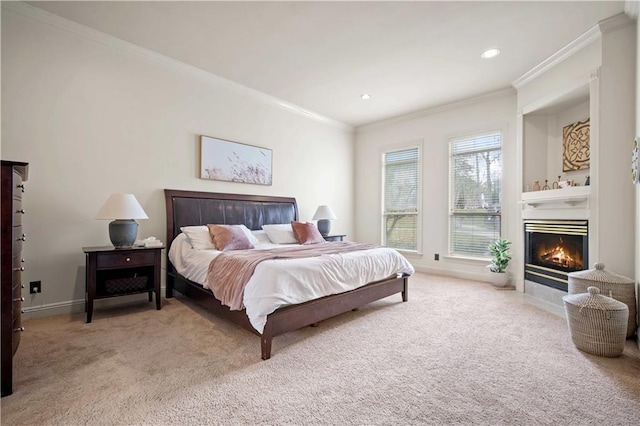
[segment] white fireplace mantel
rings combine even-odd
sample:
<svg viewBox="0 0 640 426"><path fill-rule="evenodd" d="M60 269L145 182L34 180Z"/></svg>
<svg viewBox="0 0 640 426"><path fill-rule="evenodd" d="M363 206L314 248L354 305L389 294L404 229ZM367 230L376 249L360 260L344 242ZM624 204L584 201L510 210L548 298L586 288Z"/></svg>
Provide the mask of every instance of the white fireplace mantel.
<svg viewBox="0 0 640 426"><path fill-rule="evenodd" d="M565 204L566 206L573 207L588 202L590 194L590 186L577 186L557 189L523 192L520 203L531 208L536 208L540 206L544 206L554 204Z"/></svg>
<svg viewBox="0 0 640 426"><path fill-rule="evenodd" d="M545 219L568 220L591 220L591 215L590 202L591 186L579 186L556 189L527 192L522 193L520 203L522 207L522 219Z"/></svg>

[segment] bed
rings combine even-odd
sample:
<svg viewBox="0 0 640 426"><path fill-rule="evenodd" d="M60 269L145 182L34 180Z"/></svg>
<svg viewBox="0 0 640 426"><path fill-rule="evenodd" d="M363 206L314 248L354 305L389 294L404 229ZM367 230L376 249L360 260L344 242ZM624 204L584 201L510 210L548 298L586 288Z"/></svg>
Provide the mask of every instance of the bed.
<svg viewBox="0 0 640 426"><path fill-rule="evenodd" d="M264 324L260 332L252 323L245 309L233 310L215 298L212 292L200 283L186 277L179 273L168 254L167 262L166 297L171 299L176 291L192 299L197 303L261 337L261 355L263 360L270 359L272 340L275 336L307 326L316 324L321 321L365 305L371 302L399 293L404 303L408 300L408 279L413 269L371 282L350 290L317 298L312 300L280 307L266 316ZM295 198L253 195L217 193L165 189L167 229L167 241L169 247L181 237L181 227L214 224L236 225L241 223L251 230L260 230L263 225L286 224L298 220L298 210Z"/></svg>

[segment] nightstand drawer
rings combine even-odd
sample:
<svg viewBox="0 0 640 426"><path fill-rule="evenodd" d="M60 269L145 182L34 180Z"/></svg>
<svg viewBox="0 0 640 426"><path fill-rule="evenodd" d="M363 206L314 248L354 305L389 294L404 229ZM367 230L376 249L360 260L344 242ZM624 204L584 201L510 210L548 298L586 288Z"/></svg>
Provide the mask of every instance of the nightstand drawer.
<svg viewBox="0 0 640 426"><path fill-rule="evenodd" d="M151 265L155 265L155 254L153 251L139 252L133 253L128 251L120 253L116 252L99 254L97 257L97 262L96 264L98 269L115 268L135 266Z"/></svg>

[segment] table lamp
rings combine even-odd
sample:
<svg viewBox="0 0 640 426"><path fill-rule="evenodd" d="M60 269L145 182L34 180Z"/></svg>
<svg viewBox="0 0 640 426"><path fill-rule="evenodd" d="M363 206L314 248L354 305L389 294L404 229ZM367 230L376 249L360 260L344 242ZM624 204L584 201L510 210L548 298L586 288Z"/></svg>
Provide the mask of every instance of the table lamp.
<svg viewBox="0 0 640 426"><path fill-rule="evenodd" d="M317 221L317 227L322 236L327 236L330 231L331 224L330 220L334 220L338 218L337 217L328 205L319 205L312 219Z"/></svg>
<svg viewBox="0 0 640 426"><path fill-rule="evenodd" d="M148 219L147 215L138 202L133 194L112 194L105 203L96 215L95 219L115 219L109 225L109 235L111 242L115 248L128 248L132 247L137 236L138 225L135 219Z"/></svg>

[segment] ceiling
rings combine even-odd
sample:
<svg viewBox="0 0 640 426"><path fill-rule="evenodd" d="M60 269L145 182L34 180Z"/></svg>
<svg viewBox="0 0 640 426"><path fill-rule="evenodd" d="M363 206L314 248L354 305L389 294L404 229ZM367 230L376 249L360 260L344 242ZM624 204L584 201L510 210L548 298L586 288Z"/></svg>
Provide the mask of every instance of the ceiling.
<svg viewBox="0 0 640 426"><path fill-rule="evenodd" d="M73 1L69 2L28 2L34 6L207 71L327 117L355 127L412 112L507 88L515 80L602 20L624 11L624 2L487 1L335 2L204 2L113 2ZM498 47L502 53L489 61L480 57L483 50ZM362 93L371 93L371 100L359 99Z"/></svg>

